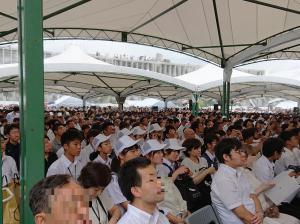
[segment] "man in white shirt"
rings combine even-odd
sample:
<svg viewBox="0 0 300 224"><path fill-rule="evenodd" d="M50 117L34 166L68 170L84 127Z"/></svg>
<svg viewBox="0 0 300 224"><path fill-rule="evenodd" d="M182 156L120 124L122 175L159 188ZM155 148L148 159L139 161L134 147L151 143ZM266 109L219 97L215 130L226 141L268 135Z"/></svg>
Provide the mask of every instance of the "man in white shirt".
<svg viewBox="0 0 300 224"><path fill-rule="evenodd" d="M164 194L162 190L161 184L156 175L156 171L154 167L148 159L142 157L138 157L127 162L121 168L118 181L122 192L125 196L131 203L128 206L127 212L124 215L119 221L118 224L150 224L169 224L168 220L163 214L158 211L157 207L157 203L161 202L164 198Z"/></svg>
<svg viewBox="0 0 300 224"><path fill-rule="evenodd" d="M218 171L214 175L211 187L212 189L211 196L212 202L216 207L222 223L239 224L247 223L256 224L261 224L263 216L261 206L259 201L255 195L249 194L250 193L244 185L241 185L247 183L240 183L239 178L240 173L238 168L242 166L239 149L241 146L240 142L235 138L224 138L216 146L216 156L220 164Z"/></svg>
<svg viewBox="0 0 300 224"><path fill-rule="evenodd" d="M14 106L13 109L13 111L7 114L6 118L9 125L10 124L14 122L12 121L16 118L19 118L19 108L18 106Z"/></svg>
<svg viewBox="0 0 300 224"><path fill-rule="evenodd" d="M75 158L79 156L81 150L81 146L82 136L81 132L76 129L70 129L61 135L61 143L64 149L64 154L52 164L49 168L46 176L48 177L49 176L59 174L67 174L69 175L76 181L80 174L81 170L83 167L81 163L78 159Z"/></svg>
<svg viewBox="0 0 300 224"><path fill-rule="evenodd" d="M284 141L285 145L284 150L280 158L275 162L275 166L274 171L275 171L275 175L277 175L282 172L288 170L290 165L295 166L300 166L300 158L297 158L297 149L299 142L296 133L292 131L285 131L280 134L279 138L280 138Z"/></svg>
<svg viewBox="0 0 300 224"><path fill-rule="evenodd" d="M256 177L263 183L268 181L273 180L274 176L275 176L274 171L274 162L280 158L283 150L284 144L284 143L281 139L277 138L269 138L263 143L262 152L262 156L254 163L253 167L253 171Z"/></svg>
<svg viewBox="0 0 300 224"><path fill-rule="evenodd" d="M18 178L18 172L15 160L10 156L5 155L5 150L6 142L2 143L1 142L2 154L2 186L6 186L7 185L15 179Z"/></svg>
<svg viewBox="0 0 300 224"><path fill-rule="evenodd" d="M263 183L273 180L275 176L274 169L274 162L279 160L283 151L284 143L281 139L277 138L268 138L263 144L262 153L263 155L255 162L253 167L253 171L256 177ZM294 205L290 203L284 202L282 204L278 206L280 212L283 213L288 214L295 217L300 218L300 214L299 212L300 208L299 205ZM296 172L290 172L289 176L294 176Z"/></svg>

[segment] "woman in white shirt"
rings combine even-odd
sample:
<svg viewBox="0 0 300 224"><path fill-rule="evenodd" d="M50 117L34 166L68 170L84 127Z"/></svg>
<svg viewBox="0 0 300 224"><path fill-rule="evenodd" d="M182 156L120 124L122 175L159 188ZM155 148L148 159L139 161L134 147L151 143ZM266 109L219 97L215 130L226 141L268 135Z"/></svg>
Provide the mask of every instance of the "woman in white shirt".
<svg viewBox="0 0 300 224"><path fill-rule="evenodd" d="M240 168L242 169L242 174L246 178L244 179L249 181L250 186L255 193L257 195L262 207L265 217L263 221L264 224L300 224L300 220L292 216L286 214L280 213L279 212L278 207L277 207L266 197L265 196L263 192L273 187L275 185L271 181L263 183L262 183L255 177L254 173L247 168L247 164L248 164L247 160L248 156L246 149L247 148L242 148L241 151L241 160L243 163L244 168Z"/></svg>
<svg viewBox="0 0 300 224"><path fill-rule="evenodd" d="M81 184L83 188L87 189L90 199L89 217L93 224L116 224L121 217L121 213L118 207L114 205L109 195L105 189L108 184L110 183L111 179L111 172L109 168L105 165L98 162L89 162L81 171L81 173L78 179L79 183Z"/></svg>

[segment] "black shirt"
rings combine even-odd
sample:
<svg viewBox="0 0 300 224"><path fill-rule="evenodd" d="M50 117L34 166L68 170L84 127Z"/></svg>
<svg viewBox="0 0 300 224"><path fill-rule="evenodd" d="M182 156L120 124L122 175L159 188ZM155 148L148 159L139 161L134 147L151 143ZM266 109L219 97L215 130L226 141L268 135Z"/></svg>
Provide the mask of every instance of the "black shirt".
<svg viewBox="0 0 300 224"><path fill-rule="evenodd" d="M45 159L45 173L44 173L46 177L46 175L48 170L51 164L58 159L57 154L53 152L50 152L48 156L48 157L47 161L45 157L44 161Z"/></svg>
<svg viewBox="0 0 300 224"><path fill-rule="evenodd" d="M6 155L10 156L15 160L17 167L17 168L20 173L20 144L18 143L15 145L9 142L6 144L6 148L5 151Z"/></svg>

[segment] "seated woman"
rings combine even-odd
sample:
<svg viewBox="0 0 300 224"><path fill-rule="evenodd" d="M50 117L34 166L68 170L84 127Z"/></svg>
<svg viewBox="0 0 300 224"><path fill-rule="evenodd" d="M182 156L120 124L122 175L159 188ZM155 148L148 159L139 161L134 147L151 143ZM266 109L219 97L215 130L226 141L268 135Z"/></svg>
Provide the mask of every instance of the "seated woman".
<svg viewBox="0 0 300 224"><path fill-rule="evenodd" d="M111 172L109 168L105 165L99 162L90 162L82 169L78 180L80 184L83 188L87 189L90 197L89 217L93 224L116 224L121 217L121 213L118 207L114 205L109 195L105 189L108 184L110 183L111 179Z"/></svg>
<svg viewBox="0 0 300 224"><path fill-rule="evenodd" d="M264 195L264 191L268 190L274 186L274 183L270 182L262 183L257 179L250 169L247 168L247 163L248 155L246 147L242 147L241 150L241 160L243 164L242 173L246 178L249 182L252 189L255 193L257 195L262 207L265 218L263 223L266 224L300 224L300 220L299 220L295 217L286 214L280 213L279 212L278 207L274 204Z"/></svg>
<svg viewBox="0 0 300 224"><path fill-rule="evenodd" d="M184 141L182 145L185 149L184 153L186 157L181 163L181 165L183 165L187 167L192 172L192 176L195 184L199 184L203 181L208 177L209 178L211 174L215 173L216 169L213 166L209 167L208 166L207 162L204 158L200 157L201 153L201 143L198 139L192 138Z"/></svg>

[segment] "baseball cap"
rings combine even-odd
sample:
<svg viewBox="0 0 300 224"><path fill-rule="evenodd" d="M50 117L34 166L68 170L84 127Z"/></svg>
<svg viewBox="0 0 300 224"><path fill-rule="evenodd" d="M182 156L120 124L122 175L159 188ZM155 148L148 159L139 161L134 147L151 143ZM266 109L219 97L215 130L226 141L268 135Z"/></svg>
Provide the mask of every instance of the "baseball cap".
<svg viewBox="0 0 300 224"><path fill-rule="evenodd" d="M130 137L126 135L125 135L121 137L117 140L116 145L116 147L115 152L117 157L125 148L128 148L132 146L137 144L140 140L137 140L135 141Z"/></svg>
<svg viewBox="0 0 300 224"><path fill-rule="evenodd" d="M133 134L133 130L130 130L126 128L124 128L118 132L118 138L122 138L121 137L126 135L127 136L128 136L132 134Z"/></svg>
<svg viewBox="0 0 300 224"><path fill-rule="evenodd" d="M162 131L163 129L163 127L162 129L158 123L155 123L150 125L149 133L151 133L155 131Z"/></svg>
<svg viewBox="0 0 300 224"><path fill-rule="evenodd" d="M102 135L104 134L100 134L98 135L93 139L92 144L92 145L94 149L98 148L98 147L101 143L106 141L110 139L111 136L110 135L108 136Z"/></svg>
<svg viewBox="0 0 300 224"><path fill-rule="evenodd" d="M133 135L142 135L146 134L146 130L143 130L141 127L137 126L133 128Z"/></svg>
<svg viewBox="0 0 300 224"><path fill-rule="evenodd" d="M185 147L180 146L178 140L179 139L173 138L171 139L166 139L164 142L166 145L165 149L180 150L185 150Z"/></svg>
<svg viewBox="0 0 300 224"><path fill-rule="evenodd" d="M157 151L161 150L165 148L166 144L162 144L158 141L154 139L151 139L144 143L144 145L142 147L142 155L144 156L148 154L153 151Z"/></svg>

